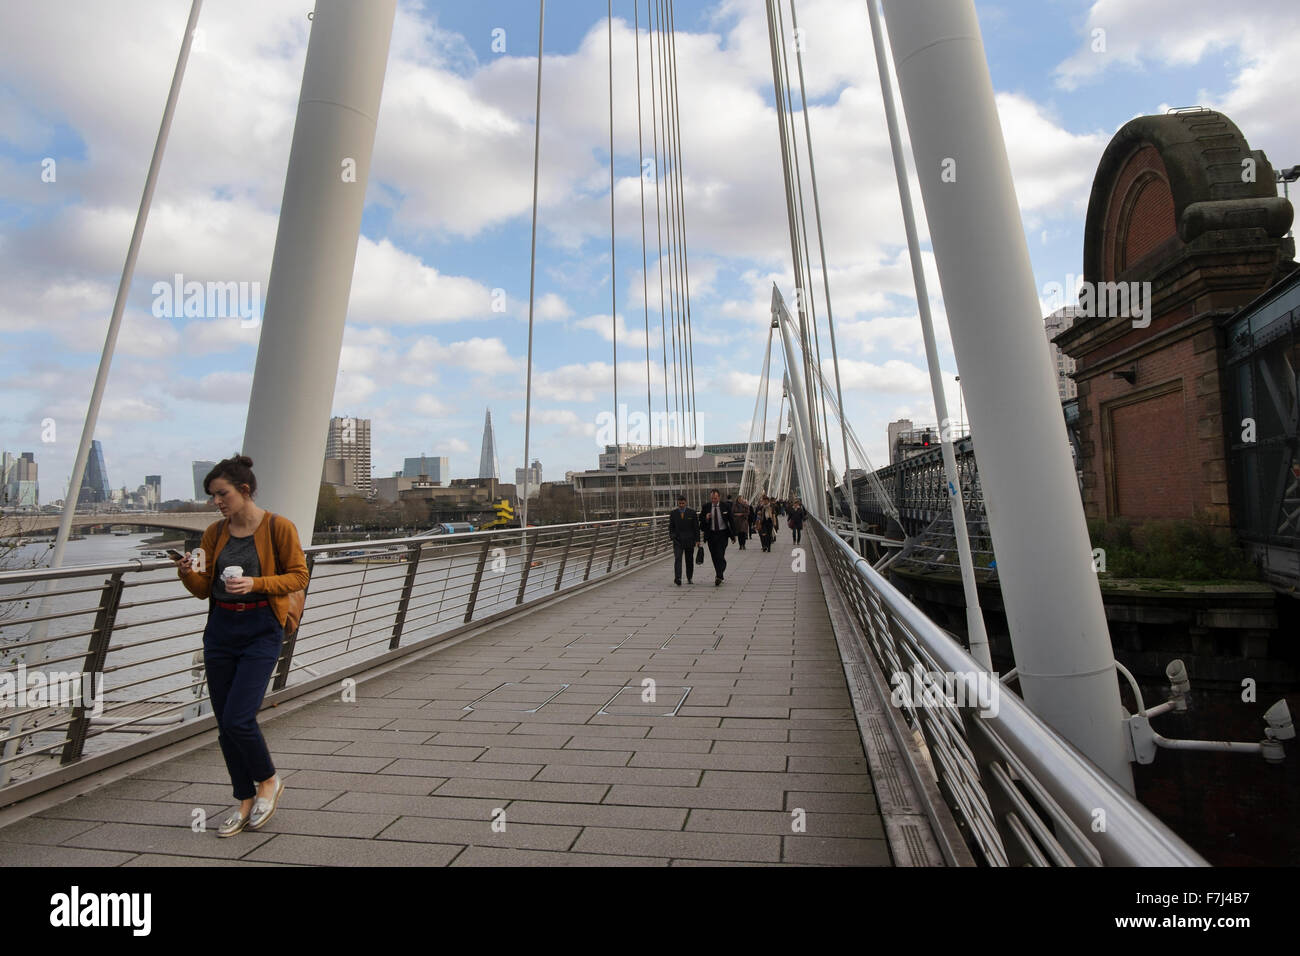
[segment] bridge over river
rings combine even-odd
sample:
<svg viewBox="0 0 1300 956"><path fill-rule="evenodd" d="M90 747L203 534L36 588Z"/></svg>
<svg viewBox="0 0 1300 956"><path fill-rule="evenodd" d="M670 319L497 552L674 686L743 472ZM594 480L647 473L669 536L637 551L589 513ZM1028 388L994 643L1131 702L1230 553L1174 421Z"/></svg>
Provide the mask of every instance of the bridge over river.
<svg viewBox="0 0 1300 956"><path fill-rule="evenodd" d="M285 801L265 830L219 841L213 821L233 802L202 685L188 679L203 617L164 562L58 571L61 599L49 661L97 660L107 676L107 712L49 709L37 731L11 725L5 762L17 769L0 798L0 865L138 865L232 861L305 864L833 864L928 866L1015 863L1200 863L1200 857L1004 690L994 714L971 694L890 703L891 673L977 670L972 660L817 521L798 549L784 532L773 552L729 548L726 581L716 588L702 566L695 584L672 585L665 518L501 532L366 544L393 561L357 570L339 544L308 548L314 570L302 629L286 648L262 717L269 744L287 785ZM42 572L0 575L7 596ZM1109 830L1095 834L1087 824L1098 805L1108 810Z"/></svg>
<svg viewBox="0 0 1300 956"><path fill-rule="evenodd" d="M70 527L75 530L91 527L114 526L174 530L200 535L219 515L213 509L196 512L129 512L73 515ZM34 514L30 515L7 515L0 518L0 538L50 533L56 531L62 518L59 514Z"/></svg>

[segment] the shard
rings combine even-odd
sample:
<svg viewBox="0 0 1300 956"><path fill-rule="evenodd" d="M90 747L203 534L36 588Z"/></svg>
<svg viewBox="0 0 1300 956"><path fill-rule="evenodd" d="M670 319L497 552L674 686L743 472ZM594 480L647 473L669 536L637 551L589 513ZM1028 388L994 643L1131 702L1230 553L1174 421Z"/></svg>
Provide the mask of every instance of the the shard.
<svg viewBox="0 0 1300 956"><path fill-rule="evenodd" d="M486 413L478 478L483 479L490 479L499 480L499 472L495 438L491 417L490 408Z"/></svg>

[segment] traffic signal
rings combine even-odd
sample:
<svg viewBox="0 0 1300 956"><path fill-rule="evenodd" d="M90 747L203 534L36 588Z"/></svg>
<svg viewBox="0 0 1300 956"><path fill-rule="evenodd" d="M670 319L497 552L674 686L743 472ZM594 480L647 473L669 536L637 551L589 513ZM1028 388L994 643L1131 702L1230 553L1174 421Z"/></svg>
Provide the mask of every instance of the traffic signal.
<svg viewBox="0 0 1300 956"><path fill-rule="evenodd" d="M922 436L922 443L923 447L929 447L931 443L932 437L930 430L926 429Z"/></svg>

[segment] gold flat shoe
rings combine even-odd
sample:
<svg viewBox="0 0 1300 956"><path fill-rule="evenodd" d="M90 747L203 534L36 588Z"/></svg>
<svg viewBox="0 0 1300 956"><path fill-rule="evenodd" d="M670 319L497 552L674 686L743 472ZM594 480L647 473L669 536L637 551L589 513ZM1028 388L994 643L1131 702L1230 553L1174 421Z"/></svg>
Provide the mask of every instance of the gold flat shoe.
<svg viewBox="0 0 1300 956"><path fill-rule="evenodd" d="M222 822L217 834L219 838L230 837L237 834L246 828L252 815L242 815L237 808Z"/></svg>
<svg viewBox="0 0 1300 956"><path fill-rule="evenodd" d="M279 800L285 789L285 785L282 779L277 774L275 778L276 787L271 798L258 797L255 801L246 828L254 831L260 829L273 815L278 805Z"/></svg>

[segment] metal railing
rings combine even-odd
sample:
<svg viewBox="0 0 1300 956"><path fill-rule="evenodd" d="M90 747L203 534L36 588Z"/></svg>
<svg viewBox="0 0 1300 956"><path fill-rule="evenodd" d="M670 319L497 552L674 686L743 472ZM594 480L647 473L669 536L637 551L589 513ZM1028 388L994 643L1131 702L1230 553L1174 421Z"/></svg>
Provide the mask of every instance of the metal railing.
<svg viewBox="0 0 1300 956"><path fill-rule="evenodd" d="M856 623L864 643L894 691L890 702L900 708L909 727L922 734L939 791L971 842L988 865L1207 865L1205 860L1156 817L1030 711L1021 699L1007 688L822 523L809 516L809 523L829 564L836 588Z"/></svg>
<svg viewBox="0 0 1300 956"><path fill-rule="evenodd" d="M170 560L135 559L126 563L0 573L0 675L11 694L0 693L0 788L20 765L28 779L128 745L126 734L151 735L210 714L200 647L209 608L184 589ZM286 637L270 686L272 692L358 669L358 665L414 644L431 644L468 626L671 552L666 515L628 519L438 536L318 545L304 549L311 572L301 627ZM39 673L44 690L34 695L31 675Z"/></svg>

